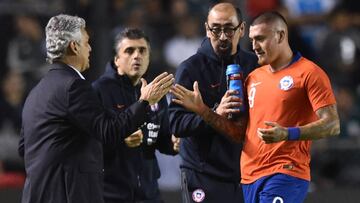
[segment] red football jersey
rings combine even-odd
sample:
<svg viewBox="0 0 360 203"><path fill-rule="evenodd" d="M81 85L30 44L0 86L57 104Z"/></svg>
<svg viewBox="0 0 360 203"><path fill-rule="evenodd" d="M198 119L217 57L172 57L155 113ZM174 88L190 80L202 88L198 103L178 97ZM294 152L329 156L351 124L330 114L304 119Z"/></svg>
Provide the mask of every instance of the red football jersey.
<svg viewBox="0 0 360 203"><path fill-rule="evenodd" d="M280 125L286 127L293 127L305 125L319 119L315 113L319 108L336 103L329 79L324 71L315 64L303 57L286 68L276 72L271 72L269 64L256 69L248 76L245 82L248 95L249 107L249 120L240 163L241 169L242 183L247 184L251 183L264 176L276 173L282 173L310 181L310 151L311 141L284 141L272 144L266 144L257 136L257 128L269 128L263 122L268 121L276 122Z"/></svg>

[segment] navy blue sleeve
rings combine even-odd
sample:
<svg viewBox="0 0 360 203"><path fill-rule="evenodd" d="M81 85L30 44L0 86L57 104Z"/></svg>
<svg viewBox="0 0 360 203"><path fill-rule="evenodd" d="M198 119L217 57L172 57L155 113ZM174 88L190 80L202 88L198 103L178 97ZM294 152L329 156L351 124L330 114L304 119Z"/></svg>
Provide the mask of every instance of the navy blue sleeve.
<svg viewBox="0 0 360 203"><path fill-rule="evenodd" d="M165 97L159 102L160 110L161 110L158 115L160 118L160 128L159 133L158 140L156 144L157 145L156 147L161 153L171 155L176 155L177 153L173 148L173 143L171 139L172 133L171 135L169 123L169 118L168 105Z"/></svg>
<svg viewBox="0 0 360 203"><path fill-rule="evenodd" d="M101 83L100 80L97 80L92 83L92 88L93 88L95 92L103 106L105 108L109 111L111 111L116 114L116 113L120 113L122 111L118 111L114 110L112 101L109 97L108 91L111 91L112 87L113 86L108 86ZM107 142L103 142L105 150L109 150L113 153L111 150L115 149L117 147L122 146L126 146L124 139L123 139L119 141L121 142L111 143Z"/></svg>
<svg viewBox="0 0 360 203"><path fill-rule="evenodd" d="M204 122L201 117L194 113L187 110L180 105L173 103L175 102L170 102L169 109L169 115L170 129L171 133L178 137L186 137L195 136L201 134L210 133L213 129ZM175 79L175 83L179 84L185 87L190 90L193 90L193 84L195 81L188 72L186 68L187 63L182 63L178 68ZM189 66L188 69L196 68L198 67L193 67Z"/></svg>
<svg viewBox="0 0 360 203"><path fill-rule="evenodd" d="M99 100L91 86L85 80L77 79L70 86L68 90L68 95L67 102L70 119L73 122L83 130L87 132L105 144L110 143L120 143L125 138L140 127L144 123L146 112L146 106L142 103L137 102L132 105L123 112L119 113L114 113L113 111L109 111L103 108Z"/></svg>

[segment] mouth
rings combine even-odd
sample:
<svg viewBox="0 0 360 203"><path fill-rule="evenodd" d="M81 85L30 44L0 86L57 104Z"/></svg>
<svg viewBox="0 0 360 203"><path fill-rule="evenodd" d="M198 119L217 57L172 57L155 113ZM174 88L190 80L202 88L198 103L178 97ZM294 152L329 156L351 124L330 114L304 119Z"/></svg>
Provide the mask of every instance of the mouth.
<svg viewBox="0 0 360 203"><path fill-rule="evenodd" d="M265 52L261 51L257 51L259 52L255 52L255 54L259 57L263 57L261 56L265 55Z"/></svg>
<svg viewBox="0 0 360 203"><path fill-rule="evenodd" d="M141 63L133 63L132 66L134 69L135 70L139 70L141 67Z"/></svg>
<svg viewBox="0 0 360 203"><path fill-rule="evenodd" d="M219 45L219 49L222 51L225 51L229 49L229 43L225 42L224 43L220 43Z"/></svg>

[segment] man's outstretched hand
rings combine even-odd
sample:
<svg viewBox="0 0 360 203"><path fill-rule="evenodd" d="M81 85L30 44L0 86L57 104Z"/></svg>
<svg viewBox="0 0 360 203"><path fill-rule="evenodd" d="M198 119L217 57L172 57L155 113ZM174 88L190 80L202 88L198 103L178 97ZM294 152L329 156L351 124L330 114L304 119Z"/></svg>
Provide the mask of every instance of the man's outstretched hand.
<svg viewBox="0 0 360 203"><path fill-rule="evenodd" d="M174 81L174 78L172 74L168 74L166 71L155 78L152 82L148 84L146 80L142 78L141 79L142 84L141 88L141 92L140 99L148 101L150 105L157 103L163 96L167 94L171 87Z"/></svg>
<svg viewBox="0 0 360 203"><path fill-rule="evenodd" d="M176 97L171 101L181 105L187 109L196 113L200 115L208 108L203 102L201 94L199 90L198 83L196 80L193 85L193 87L194 91L189 90L182 86L178 84L176 84L172 87L170 91Z"/></svg>

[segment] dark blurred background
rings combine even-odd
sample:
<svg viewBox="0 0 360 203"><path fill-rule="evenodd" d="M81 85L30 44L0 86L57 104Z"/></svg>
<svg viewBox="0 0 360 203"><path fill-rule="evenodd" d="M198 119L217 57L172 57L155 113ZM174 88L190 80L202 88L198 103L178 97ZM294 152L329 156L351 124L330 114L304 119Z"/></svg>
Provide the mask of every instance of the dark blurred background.
<svg viewBox="0 0 360 203"><path fill-rule="evenodd" d="M86 20L92 48L91 57L91 69L85 73L86 79L93 81L103 72L106 62L112 59L112 40L116 33L126 26L142 28L150 36L152 52L150 67L146 76L149 81L156 75L164 71L175 73L176 69L180 62L195 53L205 33L204 24L209 6L220 1L187 0L29 0L0 0L0 166L0 203L20 202L21 192L25 177L23 162L17 154L17 146L21 121L22 106L27 94L47 70L45 59L44 27L51 16L61 13L81 16ZM360 198L360 59L360 1L352 0L229 0L243 10L247 26L255 16L266 10L279 10L289 21L291 46L319 65L329 74L337 100L341 123L341 136L312 142L312 181L306 202L358 202ZM159 182L165 202L174 203L180 202L179 181L179 157L171 157L158 154L162 175ZM243 48L251 50L247 35L240 42Z"/></svg>

